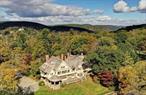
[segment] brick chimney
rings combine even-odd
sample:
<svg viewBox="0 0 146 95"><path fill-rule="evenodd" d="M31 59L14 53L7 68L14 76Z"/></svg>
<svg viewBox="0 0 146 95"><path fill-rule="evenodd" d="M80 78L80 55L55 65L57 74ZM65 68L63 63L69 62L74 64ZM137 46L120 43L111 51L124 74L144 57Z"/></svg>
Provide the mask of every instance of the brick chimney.
<svg viewBox="0 0 146 95"><path fill-rule="evenodd" d="M61 54L61 60L64 60L64 54Z"/></svg>
<svg viewBox="0 0 146 95"><path fill-rule="evenodd" d="M81 53L80 58L83 58L84 60L84 55L85 54Z"/></svg>
<svg viewBox="0 0 146 95"><path fill-rule="evenodd" d="M67 53L67 58L70 57L70 53Z"/></svg>
<svg viewBox="0 0 146 95"><path fill-rule="evenodd" d="M50 58L49 55L46 55L46 62L48 62Z"/></svg>
<svg viewBox="0 0 146 95"><path fill-rule="evenodd" d="M82 54L81 52L81 56L84 56L83 52Z"/></svg>
<svg viewBox="0 0 146 95"><path fill-rule="evenodd" d="M65 61L68 57L66 54L64 57L64 59Z"/></svg>

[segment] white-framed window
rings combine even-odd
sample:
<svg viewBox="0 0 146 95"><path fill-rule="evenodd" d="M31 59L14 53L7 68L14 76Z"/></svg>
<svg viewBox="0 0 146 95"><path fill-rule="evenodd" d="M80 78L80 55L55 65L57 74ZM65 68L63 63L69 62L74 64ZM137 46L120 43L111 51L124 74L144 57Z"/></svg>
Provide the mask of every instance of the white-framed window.
<svg viewBox="0 0 146 95"><path fill-rule="evenodd" d="M82 76L84 75L81 73L76 74L81 77Z"/></svg>
<svg viewBox="0 0 146 95"><path fill-rule="evenodd" d="M65 70L61 72L63 73L62 74L70 72L70 70Z"/></svg>
<svg viewBox="0 0 146 95"><path fill-rule="evenodd" d="M61 68L65 68L65 66L61 66Z"/></svg>

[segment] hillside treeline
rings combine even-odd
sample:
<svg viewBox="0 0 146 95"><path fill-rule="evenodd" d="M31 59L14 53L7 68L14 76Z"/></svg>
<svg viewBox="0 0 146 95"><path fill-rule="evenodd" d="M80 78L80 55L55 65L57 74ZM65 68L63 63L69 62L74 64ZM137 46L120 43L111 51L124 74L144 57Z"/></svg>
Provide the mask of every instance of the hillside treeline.
<svg viewBox="0 0 146 95"><path fill-rule="evenodd" d="M48 29L37 30L28 28L21 29L17 28L8 28L0 31L0 90L3 92L7 91L11 91L10 93L18 91L17 82L18 84L18 78L20 74L32 77L38 79L40 78L39 67L44 63L45 59L45 55L47 54L51 56L58 56L64 54L70 53L75 55L83 53L85 56L85 61L86 65L92 68L92 74L91 76L96 83L100 83L104 86L112 89L122 95L130 94L131 95L143 95L143 93L146 93L146 62L144 61L146 58L146 29L135 29L130 32L125 31L127 30L115 32L110 32L100 31L92 33L86 32L81 32L72 30L65 32L53 32Z"/></svg>

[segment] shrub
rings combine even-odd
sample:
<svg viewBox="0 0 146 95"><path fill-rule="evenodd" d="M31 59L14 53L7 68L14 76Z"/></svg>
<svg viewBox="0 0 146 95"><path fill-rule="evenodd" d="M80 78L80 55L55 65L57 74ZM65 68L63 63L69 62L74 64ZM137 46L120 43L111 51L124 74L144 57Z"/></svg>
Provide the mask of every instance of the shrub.
<svg viewBox="0 0 146 95"><path fill-rule="evenodd" d="M40 81L39 84L39 86L44 86L45 85L44 81Z"/></svg>

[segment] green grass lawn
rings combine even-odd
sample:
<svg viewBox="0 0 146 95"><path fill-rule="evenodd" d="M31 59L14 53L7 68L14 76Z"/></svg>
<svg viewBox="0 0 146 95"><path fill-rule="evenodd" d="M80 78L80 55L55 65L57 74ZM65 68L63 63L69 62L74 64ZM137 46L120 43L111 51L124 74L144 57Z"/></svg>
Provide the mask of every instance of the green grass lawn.
<svg viewBox="0 0 146 95"><path fill-rule="evenodd" d="M84 82L75 83L67 85L66 85L60 89L58 90L56 90L54 91L45 86L40 87L40 89L34 94L37 95L105 95L103 94L107 93L111 91L109 90L106 88L105 88L99 84L94 83L89 77L88 79L83 81Z"/></svg>

